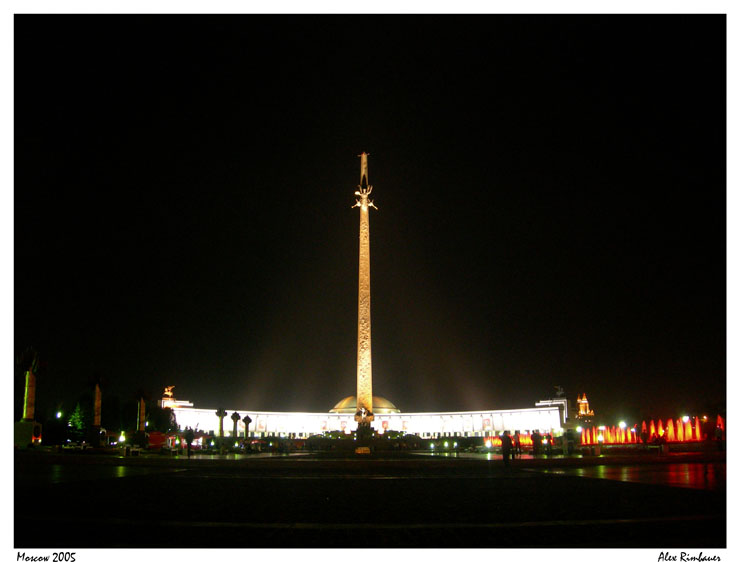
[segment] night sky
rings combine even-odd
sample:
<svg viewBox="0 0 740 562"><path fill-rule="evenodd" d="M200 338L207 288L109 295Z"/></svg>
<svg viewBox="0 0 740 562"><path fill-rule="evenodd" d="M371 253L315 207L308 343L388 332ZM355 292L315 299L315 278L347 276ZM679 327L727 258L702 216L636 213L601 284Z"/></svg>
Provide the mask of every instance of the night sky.
<svg viewBox="0 0 740 562"><path fill-rule="evenodd" d="M371 211L373 390L407 412L530 407L562 385L571 399L586 391L595 412L613 416L698 414L725 401L726 239L726 18L712 16L59 16L15 17L15 336L15 355L33 345L44 364L36 394L40 410L78 399L93 373L103 373L107 391L128 399L141 387L157 398L166 384L198 407L324 412L355 390L359 210L351 209L359 176L359 152L369 151L369 174L378 211Z"/></svg>

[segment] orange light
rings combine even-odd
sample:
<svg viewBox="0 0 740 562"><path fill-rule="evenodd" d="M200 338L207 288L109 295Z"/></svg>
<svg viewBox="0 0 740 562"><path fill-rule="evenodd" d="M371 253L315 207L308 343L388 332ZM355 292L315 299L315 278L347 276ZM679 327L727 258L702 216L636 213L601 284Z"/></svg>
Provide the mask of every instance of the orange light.
<svg viewBox="0 0 740 562"><path fill-rule="evenodd" d="M659 436L670 442L687 442L698 441L702 440L701 420L698 416L683 423L682 418L669 419L664 422L659 419L657 423L657 430L655 421L651 419L649 425L643 419L642 426L642 431L648 434L648 440L651 441ZM593 427L582 432L581 439L581 444L586 445L601 442L605 444L636 444L641 443L641 437L638 433L638 423L631 428L626 428L614 426L609 427L605 426ZM723 428L724 420L718 415L718 426Z"/></svg>
<svg viewBox="0 0 740 562"><path fill-rule="evenodd" d="M676 440L674 428L673 421L672 419L668 419L666 423L667 428L666 431L666 440L670 442L674 441Z"/></svg>

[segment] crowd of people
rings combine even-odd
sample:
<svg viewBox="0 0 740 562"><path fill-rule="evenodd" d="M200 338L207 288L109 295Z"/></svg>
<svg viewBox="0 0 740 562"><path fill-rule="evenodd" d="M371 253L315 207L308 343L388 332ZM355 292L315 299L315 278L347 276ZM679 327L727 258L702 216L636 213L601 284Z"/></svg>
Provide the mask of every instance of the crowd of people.
<svg viewBox="0 0 740 562"><path fill-rule="evenodd" d="M515 430L513 437L507 429L501 436L501 448L504 465L509 466L511 460L522 454L521 437L519 430ZM532 455L547 454L552 454L554 437L550 434L542 434L536 430L531 433L532 447Z"/></svg>

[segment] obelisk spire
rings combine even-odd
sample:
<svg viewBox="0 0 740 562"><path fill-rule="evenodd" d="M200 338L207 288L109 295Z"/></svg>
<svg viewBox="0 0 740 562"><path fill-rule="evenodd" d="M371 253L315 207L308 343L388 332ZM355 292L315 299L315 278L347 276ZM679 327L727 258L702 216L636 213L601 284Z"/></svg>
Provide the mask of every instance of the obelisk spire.
<svg viewBox="0 0 740 562"><path fill-rule="evenodd" d="M363 152L359 157L361 158L361 176L360 187L365 186L363 187L368 187L368 172L367 157L369 154Z"/></svg>
<svg viewBox="0 0 740 562"><path fill-rule="evenodd" d="M373 420L372 403L372 374L371 339L370 282L370 260L369 207L375 207L372 201L367 198L373 189L368 183L368 176L367 153L363 152L360 156L361 160L361 181L355 194L358 198L354 207L360 207L359 258L358 311L357 381L357 410L355 418L361 426L369 427L369 423Z"/></svg>

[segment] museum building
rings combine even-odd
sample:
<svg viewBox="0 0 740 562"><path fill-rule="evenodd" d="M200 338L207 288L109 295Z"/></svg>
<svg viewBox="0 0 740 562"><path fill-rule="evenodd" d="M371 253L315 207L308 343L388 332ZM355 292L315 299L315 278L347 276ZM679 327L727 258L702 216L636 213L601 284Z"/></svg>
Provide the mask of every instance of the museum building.
<svg viewBox="0 0 740 562"><path fill-rule="evenodd" d="M562 434L565 412L558 404L522 409L404 413L383 397L373 396L374 419L371 425L379 435L387 431L394 431L417 435L422 438L492 436L507 430L512 433L517 430L525 434L534 430L555 435ZM224 436L233 436L233 423L228 417L235 411L242 417L237 423L237 436L244 436L245 426L243 421L247 416L251 419L247 437L287 437L302 438L334 431L349 433L356 430L358 423L355 419L356 403L353 395L342 400L328 412L317 413L305 412L268 412L243 409L227 409L227 414L223 421ZM191 402L175 400L173 396L164 396L160 402L163 408L172 408L178 425L183 430L187 427L219 435L219 419L215 409L196 409Z"/></svg>

